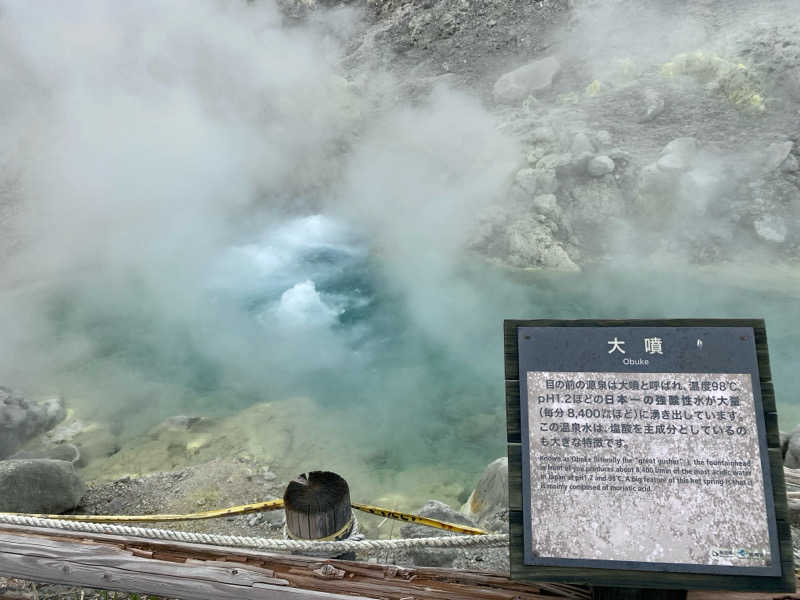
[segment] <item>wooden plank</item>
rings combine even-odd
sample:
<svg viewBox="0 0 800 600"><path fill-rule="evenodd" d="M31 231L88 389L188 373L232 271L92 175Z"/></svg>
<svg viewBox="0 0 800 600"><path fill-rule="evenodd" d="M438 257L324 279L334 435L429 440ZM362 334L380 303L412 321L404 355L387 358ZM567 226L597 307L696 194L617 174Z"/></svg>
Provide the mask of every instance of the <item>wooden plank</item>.
<svg viewBox="0 0 800 600"><path fill-rule="evenodd" d="M522 469L521 444L507 444L508 467L509 501L509 509L514 510L521 511L523 499L522 488Z"/></svg>
<svg viewBox="0 0 800 600"><path fill-rule="evenodd" d="M519 582L500 574L432 568L411 568L282 554L269 554L252 550L152 540L102 534L89 534L18 526L0 525L0 573L33 580L121 591L135 591L188 599L207 598L384 598L395 600L410 598L493 600L516 598L520 600L551 600L555 597L588 599L588 590L566 585ZM167 554L184 559L182 563L156 561L148 555ZM344 572L341 578L328 578L321 569L325 564ZM545 597L544 590L556 593Z"/></svg>
<svg viewBox="0 0 800 600"><path fill-rule="evenodd" d="M507 443L521 443L521 417L519 380L509 380L505 382L506 396L507 434Z"/></svg>
<svg viewBox="0 0 800 600"><path fill-rule="evenodd" d="M767 445L770 449L774 448L780 450L780 433L778 423L778 418L777 413L773 411L774 412L768 412L764 414L767 438Z"/></svg>
<svg viewBox="0 0 800 600"><path fill-rule="evenodd" d="M188 564L158 561L150 558L138 557L107 544L91 544L22 536L0 531L0 574L41 582L90 587L123 592L129 591L181 598L187 600L202 600L218 598L224 600L251 599L318 600L327 599L352 600L353 596L332 594L291 588L254 568L238 566L232 570L229 566Z"/></svg>
<svg viewBox="0 0 800 600"><path fill-rule="evenodd" d="M783 472L783 459L779 448L772 448L768 450L770 467L770 474L773 491L773 500L775 508L776 518L778 520L789 521L789 515Z"/></svg>
<svg viewBox="0 0 800 600"><path fill-rule="evenodd" d="M800 595L794 594L759 593L720 591L688 591L687 600L800 600Z"/></svg>
<svg viewBox="0 0 800 600"><path fill-rule="evenodd" d="M776 402L774 392L774 388L771 382L761 380L761 385L762 408L765 414L774 413L776 412Z"/></svg>

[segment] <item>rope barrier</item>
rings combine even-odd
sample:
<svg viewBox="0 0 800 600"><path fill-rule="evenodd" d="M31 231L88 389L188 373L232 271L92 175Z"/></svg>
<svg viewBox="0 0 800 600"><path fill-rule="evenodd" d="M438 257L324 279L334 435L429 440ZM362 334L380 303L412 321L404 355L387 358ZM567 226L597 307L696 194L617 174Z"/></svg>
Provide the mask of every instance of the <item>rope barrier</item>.
<svg viewBox="0 0 800 600"><path fill-rule="evenodd" d="M198 520L276 510L284 508L284 502L281 498L274 500L200 512L184 514L124 515L66 515L22 513L8 513L0 512L0 516L13 515L44 519L50 519L91 523L138 522L161 522ZM487 531L477 528L445 522L435 519L365 504L352 503L351 507L368 513L463 534L474 535L487 535Z"/></svg>
<svg viewBox="0 0 800 600"><path fill-rule="evenodd" d="M406 549L419 547L438 548L497 547L508 546L509 536L504 534L469 535L410 539L342 541L327 541L323 542L222 535L144 528L104 523L78 522L73 520L51 519L12 513L0 513L0 522L15 525L60 529L74 531L127 536L234 547L244 547L275 551L314 551L342 553L349 551L370 551L392 549Z"/></svg>

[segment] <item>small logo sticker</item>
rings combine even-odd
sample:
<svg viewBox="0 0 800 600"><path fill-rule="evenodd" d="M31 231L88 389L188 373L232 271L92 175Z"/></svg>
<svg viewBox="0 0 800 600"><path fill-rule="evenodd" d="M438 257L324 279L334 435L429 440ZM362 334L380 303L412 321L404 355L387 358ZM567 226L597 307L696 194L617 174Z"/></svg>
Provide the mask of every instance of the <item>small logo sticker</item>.
<svg viewBox="0 0 800 600"><path fill-rule="evenodd" d="M711 558L716 559L737 559L741 560L754 559L765 559L767 556L766 550L762 549L730 548L713 548L710 552Z"/></svg>

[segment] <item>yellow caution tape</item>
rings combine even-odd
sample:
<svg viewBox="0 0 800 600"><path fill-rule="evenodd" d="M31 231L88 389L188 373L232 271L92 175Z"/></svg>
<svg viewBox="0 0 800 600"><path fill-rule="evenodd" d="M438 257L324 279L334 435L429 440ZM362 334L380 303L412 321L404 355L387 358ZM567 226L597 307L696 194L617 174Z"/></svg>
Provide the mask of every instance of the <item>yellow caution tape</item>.
<svg viewBox="0 0 800 600"><path fill-rule="evenodd" d="M473 535L484 535L489 532L481 529L450 523L416 515L369 505L357 504L353 503L352 507L368 513L418 524L455 532Z"/></svg>
<svg viewBox="0 0 800 600"><path fill-rule="evenodd" d="M348 537L353 526L354 520L353 516L352 516L344 526L334 533L322 538L316 538L312 541L339 541ZM298 538L292 534L288 527L286 529L286 534L289 539L298 540L305 538Z"/></svg>
<svg viewBox="0 0 800 600"><path fill-rule="evenodd" d="M121 522L142 522L198 520L235 515L274 510L283 508L284 504L281 499L227 508L187 514L124 515L60 515L38 514L6 513L1 514L16 514L22 516L96 523Z"/></svg>
<svg viewBox="0 0 800 600"><path fill-rule="evenodd" d="M275 510L284 508L284 502L281 498L274 500L220 509L187 514L122 515L63 515L15 513L0 513L31 517L95 523L137 522L179 521L197 520ZM353 503L350 507L372 514L459 533L474 535L486 535L487 531L480 529L446 522L435 519L369 505Z"/></svg>

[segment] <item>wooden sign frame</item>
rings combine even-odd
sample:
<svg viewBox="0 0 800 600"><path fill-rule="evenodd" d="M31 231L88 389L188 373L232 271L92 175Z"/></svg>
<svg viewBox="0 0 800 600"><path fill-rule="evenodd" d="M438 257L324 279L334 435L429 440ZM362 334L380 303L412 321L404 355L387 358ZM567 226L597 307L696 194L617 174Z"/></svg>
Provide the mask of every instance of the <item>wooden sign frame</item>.
<svg viewBox="0 0 800 600"><path fill-rule="evenodd" d="M742 590L772 592L795 592L795 580L792 546L775 400L770 368L765 325L763 319L670 319L666 320L504 320L505 381L507 418L507 447L509 466L509 479L510 565L512 578L516 580L589 584L595 586L676 589ZM756 355L763 413L756 418L762 417L765 426L768 458L776 522L781 576L694 573L632 570L628 569L524 565L524 539L522 441L518 327L751 327L755 335Z"/></svg>

